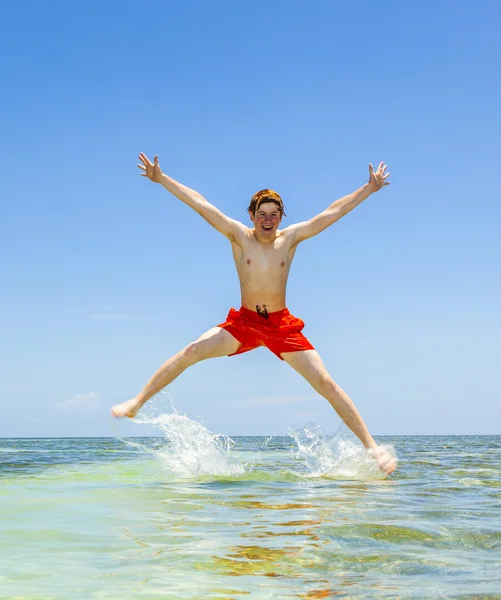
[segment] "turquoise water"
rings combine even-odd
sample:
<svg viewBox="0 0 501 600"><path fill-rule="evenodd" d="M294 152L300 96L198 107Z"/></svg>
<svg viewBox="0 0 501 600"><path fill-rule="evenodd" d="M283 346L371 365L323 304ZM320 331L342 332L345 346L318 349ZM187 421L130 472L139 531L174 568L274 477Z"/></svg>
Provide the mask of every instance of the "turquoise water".
<svg viewBox="0 0 501 600"><path fill-rule="evenodd" d="M0 599L112 599L369 598L501 598L501 437L381 437L377 441L395 447L400 465L392 479L382 479L370 458L346 434L325 440L317 426L309 425L290 437L226 437L213 435L201 425L180 415L163 415L152 423L159 437L125 440L100 438L88 439L0 439L1 508L0 535Z"/></svg>

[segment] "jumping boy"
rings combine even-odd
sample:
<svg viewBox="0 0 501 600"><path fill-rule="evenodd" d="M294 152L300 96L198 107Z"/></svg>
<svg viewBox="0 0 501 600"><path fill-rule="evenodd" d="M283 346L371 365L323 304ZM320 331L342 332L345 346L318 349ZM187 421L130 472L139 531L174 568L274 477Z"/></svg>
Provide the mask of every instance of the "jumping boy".
<svg viewBox="0 0 501 600"><path fill-rule="evenodd" d="M211 329L165 362L156 372L137 396L112 408L114 417L134 417L143 404L181 374L184 370L200 361L210 358L236 355L264 345L280 359L286 362L309 382L316 391L326 398L346 424L360 440L365 448L370 450L382 471L389 476L396 468L396 459L382 447L378 447L351 399L333 380L313 346L302 332L304 322L291 314L286 307L286 288L290 267L299 243L318 234L341 218L376 191L389 184L386 166L381 162L376 172L369 163L369 181L358 190L336 201L325 210L309 220L278 230L279 225L285 213L281 197L274 190L264 189L254 195L248 208L249 217L254 226L250 228L224 214L198 193L175 181L163 173L156 155L153 163L141 152L139 168L143 171L141 175L156 183L160 183L170 192L201 215L204 219L230 241L241 287L241 306L240 310L230 309L226 321Z"/></svg>

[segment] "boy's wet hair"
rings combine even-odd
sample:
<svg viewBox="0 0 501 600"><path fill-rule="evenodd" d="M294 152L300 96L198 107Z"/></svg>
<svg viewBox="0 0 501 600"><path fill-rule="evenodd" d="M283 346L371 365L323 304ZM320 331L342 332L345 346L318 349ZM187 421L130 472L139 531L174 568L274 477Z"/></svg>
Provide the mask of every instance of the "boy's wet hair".
<svg viewBox="0 0 501 600"><path fill-rule="evenodd" d="M283 201L278 193L270 189L264 189L257 192L252 198L249 205L247 211L250 212L254 217L260 205L266 202L273 202L278 208L280 212L281 216L286 216L284 210Z"/></svg>

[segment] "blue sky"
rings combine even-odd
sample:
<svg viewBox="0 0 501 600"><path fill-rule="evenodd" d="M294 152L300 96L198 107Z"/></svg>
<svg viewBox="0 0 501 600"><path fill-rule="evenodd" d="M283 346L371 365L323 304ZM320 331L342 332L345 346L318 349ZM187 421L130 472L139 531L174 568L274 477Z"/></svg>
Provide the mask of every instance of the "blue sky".
<svg viewBox="0 0 501 600"><path fill-rule="evenodd" d="M349 3L284 1L243 3L229 2L49 2L6 3L0 26L1 147L0 358L2 405L0 436L139 435L146 432L136 424L111 421L109 407L136 394L161 362L224 318L230 306L239 307L239 290L228 241L168 192L138 176L137 153L158 154L164 172L201 193L230 216L247 222L245 208L254 192L268 186L284 197L288 223L304 220L365 183L368 163L387 162L393 183L329 229L299 247L290 275L287 306L307 323L305 331L335 379L353 397L372 434L499 434L501 390L501 276L499 142L501 138L500 5L496 2ZM341 423L326 401L315 395L296 373L263 348L242 356L211 360L191 368L167 389L179 410L202 421L213 431L229 434L280 434L314 420L329 434ZM153 401L154 409L169 405L165 395Z"/></svg>

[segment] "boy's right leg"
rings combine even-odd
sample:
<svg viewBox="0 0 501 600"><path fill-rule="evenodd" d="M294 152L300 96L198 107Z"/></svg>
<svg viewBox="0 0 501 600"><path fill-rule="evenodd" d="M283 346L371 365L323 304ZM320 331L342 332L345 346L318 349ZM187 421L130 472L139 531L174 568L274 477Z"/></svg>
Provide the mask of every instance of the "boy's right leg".
<svg viewBox="0 0 501 600"><path fill-rule="evenodd" d="M219 327L214 327L166 361L154 374L140 393L132 399L112 407L111 412L114 417L134 417L144 403L179 376L186 368L205 359L230 355L237 351L241 343L225 330Z"/></svg>

